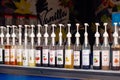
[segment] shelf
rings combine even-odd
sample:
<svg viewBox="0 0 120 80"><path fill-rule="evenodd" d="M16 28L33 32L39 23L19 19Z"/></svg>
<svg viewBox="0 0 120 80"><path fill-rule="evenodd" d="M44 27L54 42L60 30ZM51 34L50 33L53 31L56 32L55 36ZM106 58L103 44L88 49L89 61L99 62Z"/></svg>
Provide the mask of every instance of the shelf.
<svg viewBox="0 0 120 80"><path fill-rule="evenodd" d="M105 70L107 71L99 70L93 70L89 69L91 70L77 69L72 69L58 68L42 67L25 67L21 66L7 65L1 65L0 63L0 73L15 74L22 75L26 75L41 76L56 77L65 78L80 79L90 79L95 80L93 79L102 80L100 79L105 80L109 80L107 79L111 80L115 79L113 80L119 80L120 78L120 71L116 71L108 70L110 71Z"/></svg>

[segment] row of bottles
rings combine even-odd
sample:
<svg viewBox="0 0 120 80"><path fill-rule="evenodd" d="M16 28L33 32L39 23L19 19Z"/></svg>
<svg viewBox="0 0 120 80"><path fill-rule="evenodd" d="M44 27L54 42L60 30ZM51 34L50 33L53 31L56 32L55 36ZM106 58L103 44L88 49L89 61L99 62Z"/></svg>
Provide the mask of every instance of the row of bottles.
<svg viewBox="0 0 120 80"><path fill-rule="evenodd" d="M17 45L15 39L16 39L15 28L16 27L18 26L13 25L12 26L7 25L7 32L5 36L2 29L5 27L1 26L1 31L0 35L1 39L0 54L0 62L1 64L27 66L32 66L30 67L39 66L49 67L72 68L76 68L91 69L89 68L96 69L101 69L106 70L111 69L116 70L120 69L120 47L118 43L118 34L117 23L113 23L115 24L115 30L113 35L114 39L114 41L112 47L112 54L110 54L110 47L108 43L108 42L107 23L104 23L105 31L103 35L104 39L103 45L100 45L99 39L100 35L98 31L98 29L99 23L96 23L95 44L93 47L93 52L92 54L90 46L88 42L88 38L87 27L89 26L86 22L85 24L84 43L82 46L80 43L80 37L79 28L79 24L76 24L77 28L77 31L75 35L76 39L76 43L74 44L75 45L71 44L71 36L72 38L71 29L70 31L71 24L67 24L68 28L68 32L66 36L67 36L67 41L66 45L63 45L62 34L61 28L65 25L61 24L59 24L60 28L59 35L59 43L57 46L55 43L55 39L56 35L54 31L54 28L57 26L54 24L52 24L52 32L50 38L51 36L51 45L48 45L48 41L49 35L47 31L48 24L43 25L45 26L45 32L43 36L44 38L44 44L42 43L41 38L42 37L41 30L39 30L43 27L39 24L36 26L38 26L37 41L37 45L35 45L34 36L35 38L34 29L35 25L24 25L25 28L24 33L24 43L23 45L22 38L22 25L18 25L19 29L19 41ZM31 32L29 35L28 33L28 27L31 27ZM30 36L31 40L30 45L28 42L28 36ZM10 35L9 30L9 28L12 28L12 34ZM12 44L10 44L10 37L11 35L12 39ZM6 36L6 44L4 44L4 39Z"/></svg>

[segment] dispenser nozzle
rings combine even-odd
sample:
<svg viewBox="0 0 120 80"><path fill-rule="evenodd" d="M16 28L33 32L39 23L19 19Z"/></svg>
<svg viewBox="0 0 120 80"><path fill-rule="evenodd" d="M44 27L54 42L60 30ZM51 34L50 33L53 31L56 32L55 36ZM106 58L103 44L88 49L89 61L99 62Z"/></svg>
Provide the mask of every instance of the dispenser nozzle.
<svg viewBox="0 0 120 80"><path fill-rule="evenodd" d="M61 47L62 44L62 26L65 26L63 24L59 24L60 28L59 35L59 43Z"/></svg>
<svg viewBox="0 0 120 80"><path fill-rule="evenodd" d="M43 27L39 24L37 25L38 27L38 32L37 37L41 37L40 28L41 27Z"/></svg>
<svg viewBox="0 0 120 80"><path fill-rule="evenodd" d="M3 45L4 40L3 42L4 35L3 30L4 26L2 26L0 27L1 29L1 35L0 33L1 41L1 45Z"/></svg>

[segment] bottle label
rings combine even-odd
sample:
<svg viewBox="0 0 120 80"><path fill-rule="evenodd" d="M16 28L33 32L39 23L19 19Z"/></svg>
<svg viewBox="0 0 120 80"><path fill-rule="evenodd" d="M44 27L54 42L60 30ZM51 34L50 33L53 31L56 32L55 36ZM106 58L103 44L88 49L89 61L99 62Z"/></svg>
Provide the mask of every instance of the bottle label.
<svg viewBox="0 0 120 80"><path fill-rule="evenodd" d="M10 50L9 49L5 49L5 62L9 62L10 58Z"/></svg>
<svg viewBox="0 0 120 80"><path fill-rule="evenodd" d="M28 49L25 49L23 55L23 64L24 66L28 66Z"/></svg>
<svg viewBox="0 0 120 80"><path fill-rule="evenodd" d="M4 49L0 48L0 62L3 61L3 50Z"/></svg>
<svg viewBox="0 0 120 80"><path fill-rule="evenodd" d="M89 64L90 60L90 50L83 50L82 53L82 64L83 66L87 66L91 64Z"/></svg>
<svg viewBox="0 0 120 80"><path fill-rule="evenodd" d="M22 55L23 51L22 53L23 49L18 49L17 54L17 62L22 62Z"/></svg>
<svg viewBox="0 0 120 80"><path fill-rule="evenodd" d="M50 54L49 59L49 63L53 65L55 65L55 58L56 50L50 50L49 53Z"/></svg>
<svg viewBox="0 0 120 80"><path fill-rule="evenodd" d="M109 50L103 50L102 53L102 66L109 66Z"/></svg>
<svg viewBox="0 0 120 80"><path fill-rule="evenodd" d="M115 66L120 66L120 51L113 51L112 61L112 65Z"/></svg>
<svg viewBox="0 0 120 80"><path fill-rule="evenodd" d="M74 66L80 66L80 51L74 51Z"/></svg>
<svg viewBox="0 0 120 80"><path fill-rule="evenodd" d="M11 49L10 60L10 61L15 62L15 55L16 57L15 53L16 55L15 49Z"/></svg>
<svg viewBox="0 0 120 80"><path fill-rule="evenodd" d="M34 50L35 49L30 49L29 52L29 63L35 63L35 54L33 53L35 53Z"/></svg>
<svg viewBox="0 0 120 80"><path fill-rule="evenodd" d="M100 66L100 50L94 50L93 53L93 66Z"/></svg>
<svg viewBox="0 0 120 80"><path fill-rule="evenodd" d="M71 65L72 64L72 60L71 62L72 58L73 50L65 50L65 65Z"/></svg>
<svg viewBox="0 0 120 80"><path fill-rule="evenodd" d="M35 56L36 64L41 64L41 50L36 50Z"/></svg>
<svg viewBox="0 0 120 80"><path fill-rule="evenodd" d="M63 50L57 50L57 64L59 65L63 65Z"/></svg>
<svg viewBox="0 0 120 80"><path fill-rule="evenodd" d="M42 60L43 64L48 64L48 53L49 49L43 49Z"/></svg>

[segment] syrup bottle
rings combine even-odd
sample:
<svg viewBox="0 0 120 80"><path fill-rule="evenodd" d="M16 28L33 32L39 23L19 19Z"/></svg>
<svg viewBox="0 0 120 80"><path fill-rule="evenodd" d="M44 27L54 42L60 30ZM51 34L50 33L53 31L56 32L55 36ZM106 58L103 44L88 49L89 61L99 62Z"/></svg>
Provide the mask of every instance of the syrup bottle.
<svg viewBox="0 0 120 80"><path fill-rule="evenodd" d="M77 31L75 35L76 39L76 43L74 47L74 68L75 68L79 69L81 65L80 63L80 59L81 53L80 54L81 49L80 40L80 34L78 30L79 30L79 23L76 24L77 28Z"/></svg>
<svg viewBox="0 0 120 80"><path fill-rule="evenodd" d="M5 64L9 65L10 63L10 56L11 52L10 49L11 51L11 46L9 40L10 36L9 31L9 27L11 26L7 25L7 32L6 36L7 40L5 47Z"/></svg>
<svg viewBox="0 0 120 80"><path fill-rule="evenodd" d="M67 40L67 45L65 47L65 68L71 68L71 69L74 67L73 62L74 64L74 60L73 57L74 59L73 54L73 46L71 44L71 40L72 34L71 36L70 30L71 24L68 24L68 29L67 38L68 42Z"/></svg>
<svg viewBox="0 0 120 80"><path fill-rule="evenodd" d="M56 50L55 39L56 35L54 31L54 27L56 27L56 25L54 24L52 24L52 32L51 36L52 40L49 50L50 48L49 53L49 66L51 67L55 67L56 59Z"/></svg>
<svg viewBox="0 0 120 80"><path fill-rule="evenodd" d="M84 38L84 44L82 50L82 68L85 69L90 69L90 46L88 42L88 35L87 30L87 26L90 26L86 23L83 25L85 25L85 29Z"/></svg>
<svg viewBox="0 0 120 80"><path fill-rule="evenodd" d="M120 45L118 43L118 34L117 23L114 23L115 27L114 25L115 29L115 30L113 34L114 40L112 47L112 64L111 69L114 70L119 70L120 68Z"/></svg>
<svg viewBox="0 0 120 80"><path fill-rule="evenodd" d="M38 27L37 40L36 52L35 53L36 66L41 66L42 64L42 51L41 38L42 36L40 32L40 27L43 27L39 24L37 25Z"/></svg>
<svg viewBox="0 0 120 80"><path fill-rule="evenodd" d="M19 35L18 33L19 39L19 43L17 49L17 65L22 66L23 64L23 60L22 62L23 56L23 51L22 38L22 29L21 31L22 25L18 25L19 29Z"/></svg>
<svg viewBox="0 0 120 80"><path fill-rule="evenodd" d="M62 68L64 67L64 45L62 43L62 30L61 32L62 28L61 30L62 26L65 26L63 24L59 24L60 28L59 37L59 43L57 47L57 54L56 52L57 56L57 67Z"/></svg>
<svg viewBox="0 0 120 80"><path fill-rule="evenodd" d="M31 25L32 28L30 36L31 40L31 44L29 52L29 66L34 67L35 65L35 53L34 40L35 35L34 32L33 27L34 29L35 25Z"/></svg>
<svg viewBox="0 0 120 80"><path fill-rule="evenodd" d="M29 53L28 44L28 40L27 36L28 38L27 27L29 27L29 25L24 25L25 27L24 38L25 36L24 41L24 46L23 59L23 66L28 66L29 64L28 65L29 60L28 62L29 58Z"/></svg>
<svg viewBox="0 0 120 80"><path fill-rule="evenodd" d="M5 58L4 49L4 42L3 38L4 40L4 35L3 30L4 26L0 26L1 30L1 34L0 35L1 39L0 50L0 64L4 64L4 56Z"/></svg>
<svg viewBox="0 0 120 80"><path fill-rule="evenodd" d="M42 56L42 65L46 67L48 66L48 61L49 63L48 58L49 49L48 42L48 38L49 36L47 30L48 25L47 24L43 25L45 26L45 32L44 36L45 40L45 45L44 43L43 48L42 53L43 51Z"/></svg>
<svg viewBox="0 0 120 80"><path fill-rule="evenodd" d="M13 31L12 36L11 34L12 40L11 52L10 57L10 64L12 65L16 65L17 64L16 55L16 51L17 47L15 43L15 38L16 36L14 28L17 26L13 25L12 27Z"/></svg>
<svg viewBox="0 0 120 80"><path fill-rule="evenodd" d="M98 31L98 29L99 23L96 23L96 27L95 40L96 38L95 43L93 47L93 69L101 69L101 46L99 42L99 39L100 35Z"/></svg>
<svg viewBox="0 0 120 80"><path fill-rule="evenodd" d="M107 27L107 23L104 23L105 29L105 31L103 35L104 39L104 42L101 48L102 50L102 70L109 70L110 64L110 47L108 43L108 38Z"/></svg>

